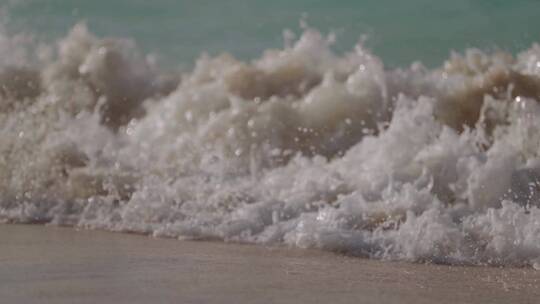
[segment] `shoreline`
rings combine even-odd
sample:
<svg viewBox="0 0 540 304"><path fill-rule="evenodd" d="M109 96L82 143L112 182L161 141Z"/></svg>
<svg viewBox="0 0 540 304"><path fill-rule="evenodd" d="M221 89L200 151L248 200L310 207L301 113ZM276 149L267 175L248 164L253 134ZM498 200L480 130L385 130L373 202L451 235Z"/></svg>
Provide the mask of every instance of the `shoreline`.
<svg viewBox="0 0 540 304"><path fill-rule="evenodd" d="M53 302L58 303L311 303L498 303L534 303L540 296L540 272L530 268L503 268L472 266L453 266L381 261L345 256L323 251L201 241L181 241L173 239L159 239L141 235L116 233L49 226L2 224L0 228L0 238L2 245L0 252L0 293L4 302L33 303Z"/></svg>

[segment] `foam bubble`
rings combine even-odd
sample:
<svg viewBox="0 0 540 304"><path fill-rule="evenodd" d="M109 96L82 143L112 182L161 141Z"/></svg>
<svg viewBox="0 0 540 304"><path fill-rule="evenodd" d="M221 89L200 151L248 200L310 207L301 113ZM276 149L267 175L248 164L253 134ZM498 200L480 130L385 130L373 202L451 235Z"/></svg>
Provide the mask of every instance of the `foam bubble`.
<svg viewBox="0 0 540 304"><path fill-rule="evenodd" d="M45 223L143 233L178 238L196 238L320 248L378 258L455 263L537 266L540 259L539 235L540 125L540 88L539 49L536 45L515 57L509 54L468 50L462 55L454 53L442 67L428 71L420 62L403 69L386 70L381 60L359 45L351 52L339 56L331 50L330 39L307 27L303 35L280 50L269 50L252 62L244 62L226 54L214 57L201 56L191 72L162 71L150 58L141 55L131 40L95 37L84 25L77 25L57 46L46 46L48 56L33 55L27 41L1 34L0 47L0 220L4 222Z"/></svg>

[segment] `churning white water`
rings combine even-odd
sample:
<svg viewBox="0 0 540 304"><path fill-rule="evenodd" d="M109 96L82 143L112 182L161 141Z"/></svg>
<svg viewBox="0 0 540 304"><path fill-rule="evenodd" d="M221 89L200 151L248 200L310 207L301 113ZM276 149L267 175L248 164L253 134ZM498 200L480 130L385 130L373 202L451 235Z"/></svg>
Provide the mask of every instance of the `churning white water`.
<svg viewBox="0 0 540 304"><path fill-rule="evenodd" d="M158 236L220 240L319 248L368 257L449 263L540 266L540 46L535 45L515 57L504 53L486 53L472 49L462 54L453 54L442 67L430 71L418 62L405 69L387 70L381 60L360 46L342 56L331 52L331 39L308 27L298 41L289 41L282 50L268 50L253 62L242 62L227 54L215 57L201 56L190 73L163 71L148 57L143 57L129 40L97 38L79 24L57 45L37 45L19 35L0 36L0 222L43 223L152 234Z"/></svg>

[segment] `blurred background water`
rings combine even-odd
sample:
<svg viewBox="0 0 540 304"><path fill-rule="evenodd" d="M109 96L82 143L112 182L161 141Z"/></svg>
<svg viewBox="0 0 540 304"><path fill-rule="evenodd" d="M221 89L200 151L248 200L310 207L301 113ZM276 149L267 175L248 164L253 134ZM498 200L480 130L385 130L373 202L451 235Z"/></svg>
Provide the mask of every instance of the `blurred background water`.
<svg viewBox="0 0 540 304"><path fill-rule="evenodd" d="M477 47L485 50L502 49L514 52L529 47L532 42L540 40L540 0L462 0L444 1L422 0L397 1L371 0L339 0L335 1L311 0L229 0L225 1L209 0L69 0L23 0L7 2L2 8L12 30L31 32L45 39L61 38L76 22L85 21L92 31L100 35L122 36L134 39L145 51L155 53L166 61L188 65L203 52L213 54L229 52L238 57L248 59L260 55L265 49L281 47L283 43L283 30L288 29L299 32L299 20L304 19L311 26L325 33L334 32L337 37L335 48L338 52L348 50L365 34L368 38L366 45L382 58L387 66L404 66L418 59L428 66L439 65L452 50L461 51L466 48Z"/></svg>

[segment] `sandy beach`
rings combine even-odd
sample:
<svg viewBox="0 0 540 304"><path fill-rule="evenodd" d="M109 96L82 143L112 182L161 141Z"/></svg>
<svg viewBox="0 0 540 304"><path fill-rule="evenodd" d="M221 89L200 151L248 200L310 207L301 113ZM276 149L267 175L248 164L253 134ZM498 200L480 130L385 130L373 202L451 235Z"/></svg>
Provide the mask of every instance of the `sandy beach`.
<svg viewBox="0 0 540 304"><path fill-rule="evenodd" d="M457 267L376 261L342 256L318 251L231 244L157 239L146 236L52 227L16 225L0 225L0 292L3 303L537 303L540 293L540 272L530 269L477 267Z"/></svg>

